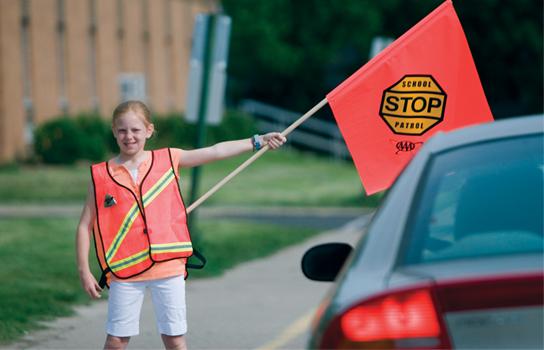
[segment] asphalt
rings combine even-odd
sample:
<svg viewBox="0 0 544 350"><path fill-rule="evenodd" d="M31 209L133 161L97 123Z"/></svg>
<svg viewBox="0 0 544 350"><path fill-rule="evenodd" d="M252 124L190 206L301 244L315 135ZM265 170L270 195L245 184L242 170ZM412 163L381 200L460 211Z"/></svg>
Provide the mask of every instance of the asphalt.
<svg viewBox="0 0 544 350"><path fill-rule="evenodd" d="M356 243L372 215L370 211L360 209L317 209L291 208L287 210L279 208L265 210L258 208L242 210L238 208L215 209L201 210L201 217L232 217L256 220L269 220L301 224L328 225L337 225L332 229L324 229L322 234L300 244L289 247L269 257L242 264L218 278L187 280L187 295L189 331L187 335L189 349L303 349L307 341L311 321L316 309L330 287L329 283L308 281L300 271L300 259L309 247L325 242L338 241ZM108 305L104 299L85 306L76 307L75 316L44 323L45 329L27 334L22 340L0 349L98 349L102 347L105 335L104 328ZM130 349L163 349L160 337L156 330L150 297L146 296L143 308L139 336L131 338ZM78 210L71 211L48 208L58 215L79 215ZM0 218L6 217L7 210L0 207ZM24 211L18 211L21 218Z"/></svg>

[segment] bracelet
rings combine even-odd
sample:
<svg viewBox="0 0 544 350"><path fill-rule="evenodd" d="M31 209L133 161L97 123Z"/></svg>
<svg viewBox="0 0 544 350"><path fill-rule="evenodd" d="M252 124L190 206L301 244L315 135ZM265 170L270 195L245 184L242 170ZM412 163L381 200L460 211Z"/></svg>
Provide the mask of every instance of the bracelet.
<svg viewBox="0 0 544 350"><path fill-rule="evenodd" d="M260 141L259 136L258 134L254 134L251 139L254 151L257 151L261 149L262 147L262 145Z"/></svg>

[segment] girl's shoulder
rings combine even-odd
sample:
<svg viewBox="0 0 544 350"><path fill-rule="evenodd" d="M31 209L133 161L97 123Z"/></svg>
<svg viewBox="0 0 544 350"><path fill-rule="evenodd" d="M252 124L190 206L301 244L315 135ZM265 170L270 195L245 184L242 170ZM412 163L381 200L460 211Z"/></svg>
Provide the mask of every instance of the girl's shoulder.
<svg viewBox="0 0 544 350"><path fill-rule="evenodd" d="M180 160L182 156L183 150L178 148L169 148L172 159L172 162L175 170L179 169L180 165Z"/></svg>

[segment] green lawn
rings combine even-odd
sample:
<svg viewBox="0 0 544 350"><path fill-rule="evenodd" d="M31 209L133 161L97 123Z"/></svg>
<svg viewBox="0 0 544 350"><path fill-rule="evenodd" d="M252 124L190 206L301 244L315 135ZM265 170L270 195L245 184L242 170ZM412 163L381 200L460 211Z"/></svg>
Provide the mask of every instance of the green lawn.
<svg viewBox="0 0 544 350"><path fill-rule="evenodd" d="M90 171L88 166L54 166L38 165L34 166L24 165L0 168L0 203L23 203L27 202L36 203L51 202L60 203L67 202L82 202L85 196L88 182L90 178Z"/></svg>
<svg viewBox="0 0 544 350"><path fill-rule="evenodd" d="M365 197L356 170L351 162L339 161L286 149L277 151L269 151L232 180L209 199L204 205L215 205L266 206L273 205L296 206L375 206L379 200L379 196ZM83 201L90 176L89 167L85 165L66 167L41 166L15 166L0 168L0 203L12 203L45 202L66 203ZM201 185L198 193L202 194L222 179L250 156L246 154L238 157L202 166ZM191 169L182 169L182 192L187 201L189 197Z"/></svg>
<svg viewBox="0 0 544 350"><path fill-rule="evenodd" d="M266 153L216 193L205 204L210 205L252 205L317 206L321 207L334 206L374 206L377 201L378 196L365 197L362 186L357 173L352 163L293 151L282 151L270 151ZM202 194L218 182L245 160L247 156L237 158L207 165L202 169L203 179L200 191ZM184 171L182 175L182 186L187 194L190 181L190 171Z"/></svg>
<svg viewBox="0 0 544 350"><path fill-rule="evenodd" d="M75 261L75 231L76 221L63 219L18 220L2 219L0 227L0 280L4 282L0 284L0 343L13 339L38 326L38 321L58 316L69 314L73 303L82 302L87 299L80 290Z"/></svg>

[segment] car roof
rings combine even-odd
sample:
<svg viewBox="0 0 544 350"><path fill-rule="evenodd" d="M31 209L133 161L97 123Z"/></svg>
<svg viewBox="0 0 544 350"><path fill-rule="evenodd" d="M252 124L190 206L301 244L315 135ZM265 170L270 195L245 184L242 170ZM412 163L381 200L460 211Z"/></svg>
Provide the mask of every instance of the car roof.
<svg viewBox="0 0 544 350"><path fill-rule="evenodd" d="M447 132L439 132L432 137L425 145L426 152L435 153L448 149L480 142L512 137L544 133L544 113L538 115L515 117L498 120L493 122L469 126L451 131Z"/></svg>

